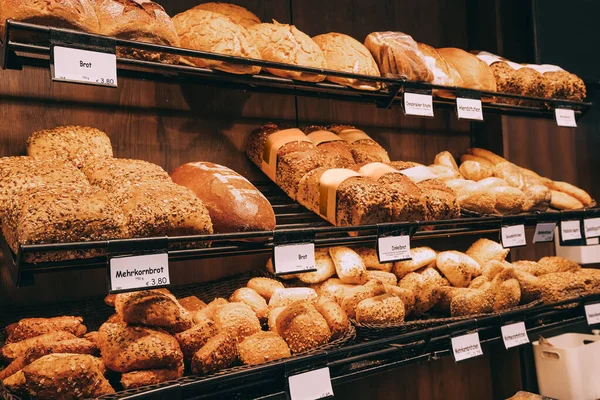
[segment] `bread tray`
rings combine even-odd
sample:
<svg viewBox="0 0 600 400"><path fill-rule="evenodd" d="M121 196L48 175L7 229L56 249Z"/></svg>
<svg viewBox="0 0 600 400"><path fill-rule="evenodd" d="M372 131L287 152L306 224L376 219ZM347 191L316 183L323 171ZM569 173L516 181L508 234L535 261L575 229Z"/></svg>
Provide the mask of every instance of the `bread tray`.
<svg viewBox="0 0 600 400"><path fill-rule="evenodd" d="M351 318L352 325L355 325L358 337L364 339L375 339L403 334L449 324L457 322L485 317L501 317L506 314L517 314L521 311L525 312L541 304L541 301L537 300L530 303L511 308L498 313L477 314L454 317L437 317L434 315L427 315L422 319L407 321L400 323L378 324L367 324L361 323Z"/></svg>

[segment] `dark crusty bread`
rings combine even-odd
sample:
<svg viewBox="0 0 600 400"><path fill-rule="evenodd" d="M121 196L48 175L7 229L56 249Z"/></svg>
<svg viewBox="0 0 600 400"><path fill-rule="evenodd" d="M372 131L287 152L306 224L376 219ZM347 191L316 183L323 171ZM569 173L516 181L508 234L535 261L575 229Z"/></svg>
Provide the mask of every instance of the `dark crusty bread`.
<svg viewBox="0 0 600 400"><path fill-rule="evenodd" d="M215 233L273 230L276 223L273 209L268 201L249 181L239 174L228 168L220 165L208 162L197 162L181 165L171 173L171 177L175 183L182 185L192 190L208 209Z"/></svg>
<svg viewBox="0 0 600 400"><path fill-rule="evenodd" d="M354 159L349 145L346 141L338 136L334 133L329 131L324 127L316 126L308 126L304 131L317 148L325 153L327 165L331 168L347 168L355 165Z"/></svg>
<svg viewBox="0 0 600 400"><path fill-rule="evenodd" d="M330 221L336 225L345 226L372 224L391 221L392 211L391 198L388 189L364 176L356 176L347 179L338 186L336 196L336 221ZM329 169L325 168L318 168L305 175L300 182L297 198L298 202L314 212L320 214L320 177Z"/></svg>
<svg viewBox="0 0 600 400"><path fill-rule="evenodd" d="M387 151L374 140L369 137L364 132L357 130L354 126L338 125L331 125L328 129L337 134L348 142L355 162L358 163L381 162L385 163L390 161ZM352 136L358 132L362 136L358 139Z"/></svg>
<svg viewBox="0 0 600 400"><path fill-rule="evenodd" d="M180 47L179 38L170 17L159 4L146 0L94 0L94 4L99 23L99 29L101 34L118 38L169 46ZM118 47L117 54L121 57L176 63L180 56L135 49L129 49Z"/></svg>
<svg viewBox="0 0 600 400"><path fill-rule="evenodd" d="M44 1L34 0L0 0L0 37L4 38L5 24L5 20L10 19L16 21L77 30L94 33L98 33L98 20L93 7L89 0L48 0Z"/></svg>
<svg viewBox="0 0 600 400"><path fill-rule="evenodd" d="M29 156L41 158L54 158L64 161L69 161L79 168L86 166L100 158L109 158L113 156L110 140L105 133L95 128L78 126L61 126L57 128L35 132L28 139L28 143L27 151Z"/></svg>

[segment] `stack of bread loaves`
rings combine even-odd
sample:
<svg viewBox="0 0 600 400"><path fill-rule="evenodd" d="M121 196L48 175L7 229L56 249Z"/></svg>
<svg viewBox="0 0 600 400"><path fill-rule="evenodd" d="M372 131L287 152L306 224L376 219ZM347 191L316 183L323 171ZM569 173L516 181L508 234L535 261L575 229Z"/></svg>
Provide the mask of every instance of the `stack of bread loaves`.
<svg viewBox="0 0 600 400"><path fill-rule="evenodd" d="M249 137L246 149L247 156L271 179L292 198L335 225L346 226L413 220L452 218L459 215L459 209L453 192L427 167L414 163L391 162L386 151L364 132L351 126L309 127L306 131L308 135L298 129L280 129L276 124L267 124L253 131Z"/></svg>
<svg viewBox="0 0 600 400"><path fill-rule="evenodd" d="M496 242L486 239L479 239L464 253L456 251L437 252L429 247L419 247L411 249L412 260L393 263L379 263L375 249L363 248L334 247L327 249L318 249L315 254L317 271L285 277L291 285L310 287L295 289L299 291L315 290L318 295L329 297L342 306L349 317L361 324L398 324L407 319L420 319L425 314L435 313L451 317L498 312L537 300L553 302L600 290L600 272L593 269L583 269L577 264L561 257L544 257L539 262L521 261L512 264L504 260L510 251ZM274 271L270 260L267 264L267 270Z"/></svg>
<svg viewBox="0 0 600 400"><path fill-rule="evenodd" d="M518 166L487 150L479 148L471 148L460 159L462 163L459 168L450 152L442 152L437 155L431 168L455 193L462 209L487 214L514 214L530 211L545 211L549 207L560 210L578 209L591 206L595 203L590 196L583 190L565 182L554 181L540 176L532 171Z"/></svg>

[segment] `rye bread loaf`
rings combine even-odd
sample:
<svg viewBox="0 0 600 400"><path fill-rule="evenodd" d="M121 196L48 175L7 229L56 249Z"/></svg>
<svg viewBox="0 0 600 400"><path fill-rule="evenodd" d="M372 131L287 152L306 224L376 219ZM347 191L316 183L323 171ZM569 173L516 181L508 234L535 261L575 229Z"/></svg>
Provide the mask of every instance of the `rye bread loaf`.
<svg viewBox="0 0 600 400"><path fill-rule="evenodd" d="M176 47L180 47L180 41L172 21L161 5L147 0L93 0L94 5L99 24L99 33L116 38ZM154 52L132 48L117 47L117 56L122 57L170 63L176 63L179 59L178 55Z"/></svg>
<svg viewBox="0 0 600 400"><path fill-rule="evenodd" d="M353 176L340 183L335 194L335 218L323 216L321 204L321 178L328 168L318 168L306 174L300 182L297 197L297 201L309 209L325 218L335 225L346 226L372 224L391 221L392 214L391 197L388 189L367 177L363 176ZM333 215L333 210L328 211Z"/></svg>
<svg viewBox="0 0 600 400"><path fill-rule="evenodd" d="M343 139L324 127L316 126L310 126L304 129L304 132L317 148L325 153L325 161L327 165L322 165L332 168L347 168L355 165L351 149L348 143Z"/></svg>
<svg viewBox="0 0 600 400"><path fill-rule="evenodd" d="M208 162L197 162L181 165L171 173L171 177L175 183L182 185L193 191L208 210L212 221L215 233L241 232L273 230L276 224L274 211L268 200L245 178L227 167Z"/></svg>
<svg viewBox="0 0 600 400"><path fill-rule="evenodd" d="M383 162L390 162L390 161L387 151L365 133L352 126L342 125L331 125L328 129L338 135L349 143L353 157L356 163Z"/></svg>

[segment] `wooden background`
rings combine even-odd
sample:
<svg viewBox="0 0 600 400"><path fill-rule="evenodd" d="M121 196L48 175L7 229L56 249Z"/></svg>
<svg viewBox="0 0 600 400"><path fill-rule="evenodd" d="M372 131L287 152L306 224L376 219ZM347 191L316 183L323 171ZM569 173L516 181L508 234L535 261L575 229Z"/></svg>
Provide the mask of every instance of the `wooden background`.
<svg viewBox="0 0 600 400"><path fill-rule="evenodd" d="M358 125L388 150L392 159L431 163L438 152L447 150L457 158L474 142L503 154L511 161L551 178L579 184L599 199L598 174L600 166L594 152L600 149L597 110L580 122L581 127L575 130L556 127L553 121L489 116L483 124L459 123L453 113L438 112L433 119L405 118L400 109L382 110L372 105L275 95L257 94L193 85L158 83L120 78L118 90L51 82L48 70L27 68L23 71L0 71L0 156L24 154L27 137L34 131L70 124L94 126L110 136L117 157L137 158L156 163L170 171L182 163L199 160L216 162L228 166L252 180L266 180L243 153L247 133L261 124L272 121L293 125L341 123ZM240 0L234 2L250 9L265 21L291 22L311 36L332 31L344 32L362 41L369 32L380 30L399 30L435 47L455 47L486 50L516 57L515 61L535 61L534 38L529 23L532 11L529 2L508 1L434 0L318 1ZM336 392L340 398L506 398L521 388L517 353L496 349L488 356L456 365L449 359L412 366L342 386ZM106 294L105 270L75 272L36 276L36 286L14 289L5 265L0 267L0 304L50 302ZM205 281L264 266L267 255L177 263L171 266L173 284ZM552 253L552 246L531 246L513 252L513 258L533 258ZM171 16L196 4L197 0L158 0ZM468 247L469 239L435 241L430 245L440 249Z"/></svg>

